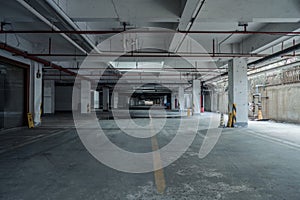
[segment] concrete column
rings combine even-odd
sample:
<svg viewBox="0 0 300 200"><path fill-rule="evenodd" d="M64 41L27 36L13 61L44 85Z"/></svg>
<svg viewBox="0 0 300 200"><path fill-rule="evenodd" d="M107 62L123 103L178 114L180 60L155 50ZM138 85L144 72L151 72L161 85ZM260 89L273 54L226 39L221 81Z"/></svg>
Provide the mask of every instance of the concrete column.
<svg viewBox="0 0 300 200"><path fill-rule="evenodd" d="M45 114L53 114L55 111L55 81L53 80L45 80L44 83L44 93L43 110Z"/></svg>
<svg viewBox="0 0 300 200"><path fill-rule="evenodd" d="M41 113L42 95L42 65L38 63L32 62L31 78L33 84L32 93L32 111L34 118L34 122L35 126L40 124L41 122Z"/></svg>
<svg viewBox="0 0 300 200"><path fill-rule="evenodd" d="M126 96L123 94L118 93L118 107L121 108L125 108L126 102Z"/></svg>
<svg viewBox="0 0 300 200"><path fill-rule="evenodd" d="M177 109L176 108L175 100L177 99L177 95L173 92L171 95L171 109L173 110Z"/></svg>
<svg viewBox="0 0 300 200"><path fill-rule="evenodd" d="M91 83L89 81L85 80L81 80L81 113L86 114L86 113L90 113L91 111Z"/></svg>
<svg viewBox="0 0 300 200"><path fill-rule="evenodd" d="M200 99L200 109L201 113L204 113L205 111L205 106L206 108L205 103L206 103L205 100L206 96L204 90L204 82L201 82L201 86Z"/></svg>
<svg viewBox="0 0 300 200"><path fill-rule="evenodd" d="M98 91L94 91L94 109L99 109L99 92Z"/></svg>
<svg viewBox="0 0 300 200"><path fill-rule="evenodd" d="M129 108L130 106L130 96L124 96L124 108Z"/></svg>
<svg viewBox="0 0 300 200"><path fill-rule="evenodd" d="M184 99L185 101L184 96L184 89L181 85L179 88L178 94L179 106L180 111L183 111L185 106Z"/></svg>
<svg viewBox="0 0 300 200"><path fill-rule="evenodd" d="M193 89L192 93L193 99L193 114L198 115L201 113L200 107L200 103L201 89L200 80L193 80Z"/></svg>
<svg viewBox="0 0 300 200"><path fill-rule="evenodd" d="M119 93L115 92L113 94L113 108L116 109L118 108L118 100L119 96L118 98L118 94Z"/></svg>
<svg viewBox="0 0 300 200"><path fill-rule="evenodd" d="M4 86L5 82L5 76L4 74L6 73L4 69L3 72L0 67L0 131L3 127L4 129L4 111L5 97L4 99L5 95L5 90Z"/></svg>
<svg viewBox="0 0 300 200"><path fill-rule="evenodd" d="M192 95L190 94L184 94L185 98L185 108L190 109L192 108Z"/></svg>
<svg viewBox="0 0 300 200"><path fill-rule="evenodd" d="M228 87L228 94L229 112L232 112L232 105L236 103L237 110L237 114L236 118L237 120L236 125L246 127L248 124L248 90L247 69L247 63L245 59L241 58L236 58L230 61L229 60L228 78L229 82Z"/></svg>
<svg viewBox="0 0 300 200"><path fill-rule="evenodd" d="M103 111L108 111L109 109L109 88L105 87L103 87Z"/></svg>

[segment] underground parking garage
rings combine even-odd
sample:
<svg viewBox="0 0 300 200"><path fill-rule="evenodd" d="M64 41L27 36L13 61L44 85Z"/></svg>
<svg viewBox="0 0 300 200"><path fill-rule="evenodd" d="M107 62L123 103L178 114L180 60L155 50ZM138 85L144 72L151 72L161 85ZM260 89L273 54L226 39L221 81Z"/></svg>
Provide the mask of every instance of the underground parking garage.
<svg viewBox="0 0 300 200"><path fill-rule="evenodd" d="M1 0L0 5L1 28L0 38L0 199L77 199L158 200L273 199L299 199L300 171L300 159L298 155L300 150L300 24L300 3L296 0L255 0L251 1L219 0L87 0L83 2L78 0Z"/></svg>

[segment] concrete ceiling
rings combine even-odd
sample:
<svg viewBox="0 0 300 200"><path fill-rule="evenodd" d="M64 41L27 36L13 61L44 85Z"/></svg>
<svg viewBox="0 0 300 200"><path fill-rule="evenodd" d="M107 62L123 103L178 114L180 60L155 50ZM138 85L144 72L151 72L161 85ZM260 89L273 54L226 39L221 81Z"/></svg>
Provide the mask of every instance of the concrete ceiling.
<svg viewBox="0 0 300 200"><path fill-rule="evenodd" d="M127 29L147 27L157 27L183 31L187 30L194 31L244 31L243 27L238 24L247 24L247 31L294 31L300 29L300 0L251 0L247 1L235 0L207 0L202 4L203 0L80 0L14 0L10 1L1 1L0 12L0 22L10 23L3 26L3 30L53 30L51 24L60 30L74 31L79 30L102 30L107 31L112 30L123 31L125 22ZM17 33L14 38L21 38L30 42L33 46L21 49L32 54L36 54L53 62L63 63L67 66L78 66L82 61L84 57L76 56L42 56L49 52L49 38L51 38L51 54L82 54L89 51L98 44L106 40L115 34L88 35L68 34L27 34ZM207 52L241 54L268 52L267 49L289 39L289 45L292 41L291 36L275 35L249 34L229 34L189 34L188 36L200 43ZM182 47L182 37L158 37L154 39L146 34L136 39L140 49L149 48L160 53L162 49L177 52L175 48ZM168 66L174 67L179 66L189 68L191 67L178 59L158 57L122 57L118 62L118 66L126 68L128 63L149 62L165 63L160 67ZM210 62L216 62L217 67L228 61L231 57L217 57L213 59L196 59L192 60L203 68L213 65ZM5 36L1 33L0 38L3 42L14 44L14 42L5 40ZM117 41L116 46L122 51L123 46ZM36 13L48 20L48 24L43 20ZM300 40L297 35L294 40ZM163 45L163 48L155 48ZM249 62L257 58L251 58Z"/></svg>

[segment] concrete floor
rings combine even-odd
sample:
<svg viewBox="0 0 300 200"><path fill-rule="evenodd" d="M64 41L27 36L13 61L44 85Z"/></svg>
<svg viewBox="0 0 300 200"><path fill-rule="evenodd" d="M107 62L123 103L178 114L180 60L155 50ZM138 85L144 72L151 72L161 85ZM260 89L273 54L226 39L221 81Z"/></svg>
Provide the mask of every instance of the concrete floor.
<svg viewBox="0 0 300 200"><path fill-rule="evenodd" d="M149 200L176 200L186 199L190 200L237 199L281 199L299 199L300 193L300 125L295 125L270 122L250 122L249 128L237 129L224 129L220 139L211 153L205 159L199 159L198 155L199 149L202 143L207 125L206 117L214 114L206 113L200 117L199 131L191 147L181 158L163 170L166 187L163 194L158 193L154 173L134 174L119 172L100 163L91 156L82 144L78 137L71 118L68 114L45 118L43 126L32 130L25 129L18 129L0 132L0 199L65 199L83 199L90 200L94 199L109 200L115 199L126 200L140 199ZM109 138L116 144L124 149L136 152L146 152L151 151L151 141L146 139L134 139L120 132L112 120L101 120L100 122ZM168 143L173 137L179 118L168 118L166 127L156 136L160 147ZM148 123L148 119L138 118L136 122L142 124Z"/></svg>

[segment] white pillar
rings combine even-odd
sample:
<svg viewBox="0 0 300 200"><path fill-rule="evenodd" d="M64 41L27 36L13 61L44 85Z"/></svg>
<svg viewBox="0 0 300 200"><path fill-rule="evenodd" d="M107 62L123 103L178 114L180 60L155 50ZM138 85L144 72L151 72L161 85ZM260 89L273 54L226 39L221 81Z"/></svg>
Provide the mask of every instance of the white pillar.
<svg viewBox="0 0 300 200"><path fill-rule="evenodd" d="M183 111L184 109L185 104L184 101L184 89L181 85L179 88L178 94L179 104L180 111Z"/></svg>
<svg viewBox="0 0 300 200"><path fill-rule="evenodd" d="M99 109L99 92L98 91L94 91L94 109Z"/></svg>
<svg viewBox="0 0 300 200"><path fill-rule="evenodd" d="M45 80L44 83L44 91L43 112L46 114L53 114L55 111L55 81L53 80Z"/></svg>
<svg viewBox="0 0 300 200"><path fill-rule="evenodd" d="M193 98L193 114L198 115L201 113L200 107L200 103L201 89L200 80L193 80L193 90L192 94Z"/></svg>
<svg viewBox="0 0 300 200"><path fill-rule="evenodd" d="M121 108L125 108L127 103L127 96L126 96L123 94L118 93L118 106Z"/></svg>
<svg viewBox="0 0 300 200"><path fill-rule="evenodd" d="M42 67L44 66L38 63L32 62L32 70L31 79L33 84L32 97L33 103L32 110L34 118L34 122L35 126L40 124L41 122L41 113L42 95Z"/></svg>
<svg viewBox="0 0 300 200"><path fill-rule="evenodd" d="M173 92L172 91L171 100L171 109L174 110L176 109L175 100L177 99L177 95Z"/></svg>
<svg viewBox="0 0 300 200"><path fill-rule="evenodd" d="M118 108L118 100L119 96L118 98L118 92L114 92L113 95L113 108L116 109Z"/></svg>
<svg viewBox="0 0 300 200"><path fill-rule="evenodd" d="M130 106L130 98L131 100L130 96L125 95L124 98L123 102L124 100L123 106L124 104L124 108L129 108ZM138 102L138 101L137 100L137 102Z"/></svg>
<svg viewBox="0 0 300 200"><path fill-rule="evenodd" d="M165 95L164 98L164 105L168 104L167 103L167 95Z"/></svg>
<svg viewBox="0 0 300 200"><path fill-rule="evenodd" d="M86 113L90 113L91 111L91 83L89 81L85 80L81 80L81 113L85 114Z"/></svg>
<svg viewBox="0 0 300 200"><path fill-rule="evenodd" d="M103 111L108 111L109 109L109 88L105 87L103 87Z"/></svg>
<svg viewBox="0 0 300 200"><path fill-rule="evenodd" d="M192 95L190 94L185 94L185 108L190 109L192 108L192 101L191 103Z"/></svg>
<svg viewBox="0 0 300 200"><path fill-rule="evenodd" d="M247 68L247 63L245 59L241 58L236 58L230 61L229 60L228 78L229 82L228 87L228 94L229 112L232 112L232 104L236 104L237 111L236 120L236 125L246 127L248 124L248 89Z"/></svg>

